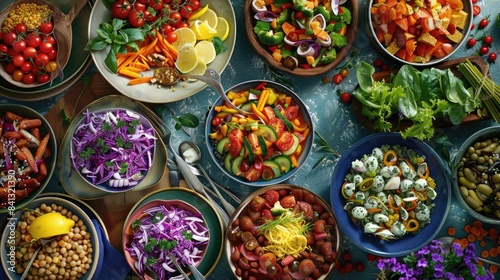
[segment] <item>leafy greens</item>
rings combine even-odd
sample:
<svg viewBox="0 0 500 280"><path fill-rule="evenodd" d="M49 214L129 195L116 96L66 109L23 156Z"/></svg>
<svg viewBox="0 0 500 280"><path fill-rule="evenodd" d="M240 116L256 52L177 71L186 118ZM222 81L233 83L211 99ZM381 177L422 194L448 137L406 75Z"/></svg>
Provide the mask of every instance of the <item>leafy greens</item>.
<svg viewBox="0 0 500 280"><path fill-rule="evenodd" d="M392 125L390 118L397 114L399 120L407 119L412 121L413 125L401 132L403 138L412 137L422 140L427 140L433 137L434 133L433 121L438 117L447 117L455 125L460 124L466 115L480 107L481 103L473 94L472 90L467 89L462 81L452 73L450 69L443 70L435 68L427 68L421 71L410 65L403 65L396 75L391 75L389 81L375 81L372 76L376 70L373 66L362 61L357 70L357 76L360 86L352 93L362 104L362 114L374 123L374 128L383 132L391 131Z"/></svg>

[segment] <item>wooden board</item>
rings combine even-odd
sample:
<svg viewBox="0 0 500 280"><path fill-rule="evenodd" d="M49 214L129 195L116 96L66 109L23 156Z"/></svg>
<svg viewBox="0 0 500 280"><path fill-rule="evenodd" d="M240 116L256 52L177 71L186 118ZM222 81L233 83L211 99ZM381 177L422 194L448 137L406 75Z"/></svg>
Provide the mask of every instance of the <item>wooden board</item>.
<svg viewBox="0 0 500 280"><path fill-rule="evenodd" d="M360 123L371 131L375 131L372 121L362 114L362 104L355 98L353 98L352 108L356 118ZM458 71L457 66L466 59L464 58L460 58L447 61L434 66L435 67L441 69L449 69L458 77L462 77L461 73ZM392 131L400 131L412 125L412 121L406 120L400 121L396 115L389 120L392 124ZM488 74L488 65L480 56L472 56L467 58L484 74ZM390 70L388 71L375 72L373 75L374 80L390 79L391 74L396 74L399 70ZM471 113L465 117L462 123L476 122L485 119L480 117L476 113ZM449 119L440 118L434 121L434 127L440 127L451 126L453 125Z"/></svg>
<svg viewBox="0 0 500 280"><path fill-rule="evenodd" d="M58 145L60 145L63 138L69 125L63 123L63 119L60 110L64 110L69 117L75 116L89 104L94 101L106 95L121 95L99 74L95 74L91 76L90 82L87 86L80 80L65 94L63 98L50 109L45 116L53 128ZM123 224L131 208L144 196L152 191L170 186L168 172L165 172L163 176L155 186L141 191L132 191L123 193L111 194L103 198L85 201L97 212L105 224L112 245L122 252L122 243L121 245ZM181 181L181 187L186 187L185 181ZM155 104L145 104L152 108Z"/></svg>

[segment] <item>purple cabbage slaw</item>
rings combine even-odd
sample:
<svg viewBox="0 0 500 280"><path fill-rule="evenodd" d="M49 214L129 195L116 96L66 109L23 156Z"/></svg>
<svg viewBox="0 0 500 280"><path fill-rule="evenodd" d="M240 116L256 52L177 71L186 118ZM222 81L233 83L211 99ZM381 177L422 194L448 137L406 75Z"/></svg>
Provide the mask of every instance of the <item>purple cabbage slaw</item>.
<svg viewBox="0 0 500 280"><path fill-rule="evenodd" d="M130 187L138 184L144 177L151 167L153 160L154 149L156 142L155 132L153 126L146 126L138 113L123 109L108 110L102 113L91 112L87 109L84 113L85 117L76 129L72 139L72 160L75 168L91 182L96 185L105 184L111 187Z"/></svg>
<svg viewBox="0 0 500 280"><path fill-rule="evenodd" d="M187 266L188 263L194 265L196 261L201 259L208 245L209 237L209 231L199 213L195 214L189 211L180 209L174 206L167 207L162 205L143 211L149 215L132 223L133 238L130 244L127 244L125 248L136 261L135 266L140 275L144 275L146 270L152 270L157 273L160 279L183 279L168 256L170 253L175 257L180 266Z"/></svg>

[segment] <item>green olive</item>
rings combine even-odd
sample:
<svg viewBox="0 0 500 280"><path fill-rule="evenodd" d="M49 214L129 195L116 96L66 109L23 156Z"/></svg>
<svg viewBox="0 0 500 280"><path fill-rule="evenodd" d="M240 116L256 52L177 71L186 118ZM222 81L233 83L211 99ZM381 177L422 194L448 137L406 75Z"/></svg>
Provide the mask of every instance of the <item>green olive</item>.
<svg viewBox="0 0 500 280"><path fill-rule="evenodd" d="M500 174L494 174L491 178L493 183L496 184L500 183Z"/></svg>
<svg viewBox="0 0 500 280"><path fill-rule="evenodd" d="M471 182L475 182L476 178L477 178L477 174L473 172L470 168L466 167L463 170L464 175L467 180Z"/></svg>
<svg viewBox="0 0 500 280"><path fill-rule="evenodd" d="M474 183L467 180L468 179L464 177L460 177L458 180L459 184L468 188L469 189L473 189L475 188L475 184Z"/></svg>

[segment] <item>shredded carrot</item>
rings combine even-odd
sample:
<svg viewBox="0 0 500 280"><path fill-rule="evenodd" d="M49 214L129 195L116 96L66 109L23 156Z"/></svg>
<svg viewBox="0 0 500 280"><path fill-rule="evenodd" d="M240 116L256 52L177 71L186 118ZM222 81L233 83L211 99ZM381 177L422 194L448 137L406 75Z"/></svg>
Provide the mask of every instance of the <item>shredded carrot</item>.
<svg viewBox="0 0 500 280"><path fill-rule="evenodd" d="M131 85L135 85L145 83L149 83L153 77L154 76L143 76L143 77L131 79L128 84Z"/></svg>
<svg viewBox="0 0 500 280"><path fill-rule="evenodd" d="M494 265L490 265L489 268L489 269L492 274L496 274L498 271L498 266Z"/></svg>
<svg viewBox="0 0 500 280"><path fill-rule="evenodd" d="M476 236L474 234L470 234L467 236L467 240L472 243L473 242L476 240Z"/></svg>
<svg viewBox="0 0 500 280"><path fill-rule="evenodd" d="M466 247L469 243L468 239L466 238L461 238L460 241L460 243L462 247Z"/></svg>
<svg viewBox="0 0 500 280"><path fill-rule="evenodd" d="M449 236L453 236L457 233L456 232L455 228L450 226L449 228L448 226L447 232Z"/></svg>
<svg viewBox="0 0 500 280"><path fill-rule="evenodd" d="M495 247L491 248L490 247L489 252L490 256L495 258L496 257L498 256L497 248Z"/></svg>

